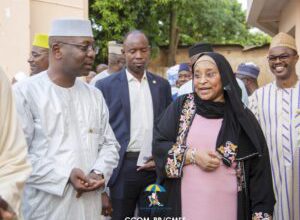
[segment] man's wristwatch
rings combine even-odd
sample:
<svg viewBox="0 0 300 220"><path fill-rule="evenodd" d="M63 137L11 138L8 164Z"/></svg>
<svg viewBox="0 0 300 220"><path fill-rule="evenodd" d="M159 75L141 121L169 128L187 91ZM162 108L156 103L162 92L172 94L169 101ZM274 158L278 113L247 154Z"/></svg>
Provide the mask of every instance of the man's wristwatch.
<svg viewBox="0 0 300 220"><path fill-rule="evenodd" d="M92 170L92 172L100 176L101 176L102 179L104 179L104 176L102 172L96 170Z"/></svg>

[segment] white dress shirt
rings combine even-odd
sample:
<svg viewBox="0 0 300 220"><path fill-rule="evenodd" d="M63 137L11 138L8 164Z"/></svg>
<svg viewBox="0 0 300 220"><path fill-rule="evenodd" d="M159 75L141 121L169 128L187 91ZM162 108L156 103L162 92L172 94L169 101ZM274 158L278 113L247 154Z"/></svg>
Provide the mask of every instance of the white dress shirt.
<svg viewBox="0 0 300 220"><path fill-rule="evenodd" d="M139 158L138 162L141 166L141 161L147 161L147 156L151 156L152 145L153 131L153 107L152 98L148 81L147 77L145 72L140 82L137 78L135 78L126 68L126 74L128 82L129 91L130 109L130 140L127 148L127 152L141 152L140 156L146 158Z"/></svg>

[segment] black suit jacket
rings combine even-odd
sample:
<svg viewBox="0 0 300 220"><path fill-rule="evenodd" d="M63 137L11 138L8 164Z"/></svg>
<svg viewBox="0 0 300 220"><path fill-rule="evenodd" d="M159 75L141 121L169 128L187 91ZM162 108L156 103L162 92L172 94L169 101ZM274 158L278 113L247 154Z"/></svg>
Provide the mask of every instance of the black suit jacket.
<svg viewBox="0 0 300 220"><path fill-rule="evenodd" d="M119 73L115 73L108 77L104 79L100 80L96 82L96 87L101 90L106 101L109 111L109 120L110 124L119 143L121 147L119 152L120 158L118 166L114 171L112 176L109 181L108 186L113 186L123 163L125 153L130 140L130 106L129 93L128 82L125 69L122 69ZM148 81L151 93L153 105L154 119L154 123L158 117L172 101L171 90L170 86L167 80L151 73L147 72L146 74Z"/></svg>

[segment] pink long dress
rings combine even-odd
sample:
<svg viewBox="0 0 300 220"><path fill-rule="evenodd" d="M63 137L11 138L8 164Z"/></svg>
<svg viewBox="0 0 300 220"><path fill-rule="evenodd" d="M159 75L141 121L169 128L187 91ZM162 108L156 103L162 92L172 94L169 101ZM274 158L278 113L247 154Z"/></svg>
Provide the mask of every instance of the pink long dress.
<svg viewBox="0 0 300 220"><path fill-rule="evenodd" d="M230 167L231 168L226 167L222 162L221 166L214 171L210 172L204 171L199 167L194 165L188 165L183 168L183 174L181 190L182 198L182 216L187 220L233 220L237 219L237 182L234 168ZM217 136L221 127L222 119L207 119L197 114L194 119L187 138L187 145L202 151L209 150L215 151Z"/></svg>

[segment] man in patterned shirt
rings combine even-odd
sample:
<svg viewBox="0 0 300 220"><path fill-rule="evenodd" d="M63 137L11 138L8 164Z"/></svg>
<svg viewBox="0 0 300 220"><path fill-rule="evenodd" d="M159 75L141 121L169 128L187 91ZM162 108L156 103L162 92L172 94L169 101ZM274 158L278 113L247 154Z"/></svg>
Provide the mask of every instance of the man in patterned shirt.
<svg viewBox="0 0 300 220"><path fill-rule="evenodd" d="M287 34L283 33L278 33L272 40L268 55L269 68L275 77L275 81L255 91L249 99L249 107L258 119L266 138L269 150L272 170L274 190L277 202L275 206L273 220L296 220L300 219L299 206L300 193L299 188L299 159L300 153L299 149L300 139L300 86L295 66L299 58L294 38Z"/></svg>

